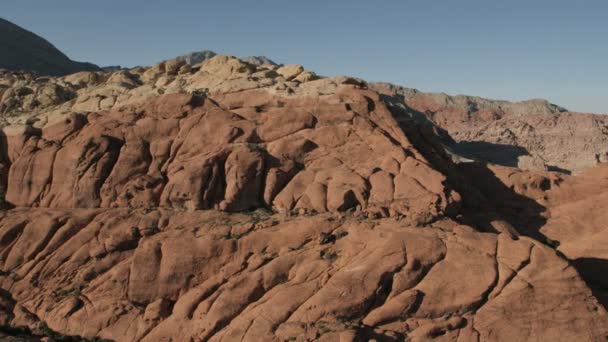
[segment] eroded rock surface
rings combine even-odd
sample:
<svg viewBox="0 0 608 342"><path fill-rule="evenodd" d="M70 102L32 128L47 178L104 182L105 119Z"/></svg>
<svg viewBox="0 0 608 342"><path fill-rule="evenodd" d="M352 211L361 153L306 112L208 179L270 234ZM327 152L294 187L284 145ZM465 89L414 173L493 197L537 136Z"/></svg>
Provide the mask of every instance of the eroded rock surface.
<svg viewBox="0 0 608 342"><path fill-rule="evenodd" d="M30 208L5 213L0 220L0 232L4 248L0 261L3 271L2 286L8 288L22 310L47 323L52 329L75 335L96 336L124 341L187 340L192 337L203 340L287 340L295 338L337 340L351 336L397 340L407 337L416 340L441 339L488 340L598 340L607 333L608 317L574 269L550 248L529 238L512 239L503 234L482 233L445 219L427 228L416 228L392 219L370 220L354 216L277 217L258 212L231 215L212 211L181 213L169 210L79 209L69 213L59 210L37 209L34 219ZM19 315L12 322L27 324Z"/></svg>
<svg viewBox="0 0 608 342"><path fill-rule="evenodd" d="M543 100L533 100L518 102L497 101L470 96L450 96L445 94L425 93L412 89L382 83L369 85L375 90L379 91L389 105L406 115L422 120L427 120L447 131L456 142L451 146L458 154L485 161L513 167L518 166L518 158L528 157L539 161L535 164L544 164L553 171L568 172L578 172L608 161L608 117L604 115L574 113Z"/></svg>
<svg viewBox="0 0 608 342"><path fill-rule="evenodd" d="M376 93L329 78L302 84L291 91L268 89L243 90L236 93L218 93L208 96L193 94L162 95L148 100L145 104L127 105L116 110L65 116L62 121L37 129L14 131L6 130L10 165L6 186L6 201L17 206L61 208L162 207L177 209L215 209L238 211L267 206L281 211L298 210L321 212L355 209L372 211L382 216L404 215L423 223L440 216L458 204L460 197L447 183L444 175L434 169L413 146ZM219 55L203 64L200 71L231 78L252 71L253 66Z"/></svg>
<svg viewBox="0 0 608 342"><path fill-rule="evenodd" d="M22 73L0 74L0 113L3 128L0 143L0 190L4 211L0 212L0 324L36 328L43 324L62 334L125 341L267 341L403 341L484 341L507 340L604 341L608 336L608 317L602 279L593 278L597 263L584 263L588 257L606 261L606 248L588 241L603 241L601 200L607 186L602 171L578 177L547 171L549 159L520 158L522 170L474 162L443 146L451 138L436 124L421 121L416 112L359 79L347 77L321 78L299 65L278 66L259 60L244 61L228 56L206 56L200 65L178 58L151 67L111 72L79 73L60 78L38 78ZM568 223L584 212L580 206L589 206L591 218L574 225ZM538 109L561 110L538 102Z"/></svg>

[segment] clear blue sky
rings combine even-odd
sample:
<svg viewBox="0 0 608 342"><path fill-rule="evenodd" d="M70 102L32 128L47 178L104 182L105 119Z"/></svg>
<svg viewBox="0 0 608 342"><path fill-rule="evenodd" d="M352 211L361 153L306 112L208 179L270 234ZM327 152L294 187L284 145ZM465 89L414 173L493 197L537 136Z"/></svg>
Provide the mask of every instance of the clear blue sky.
<svg viewBox="0 0 608 342"><path fill-rule="evenodd" d="M608 0L444 0L358 1L220 0L208 1L102 0L9 0L0 2L0 16L45 37L73 59L104 65L148 65L179 54L206 49L239 56L265 55L280 63L298 63L323 75L355 75L371 81L387 81L425 90L515 100L534 98L546 98L571 110L608 113Z"/></svg>

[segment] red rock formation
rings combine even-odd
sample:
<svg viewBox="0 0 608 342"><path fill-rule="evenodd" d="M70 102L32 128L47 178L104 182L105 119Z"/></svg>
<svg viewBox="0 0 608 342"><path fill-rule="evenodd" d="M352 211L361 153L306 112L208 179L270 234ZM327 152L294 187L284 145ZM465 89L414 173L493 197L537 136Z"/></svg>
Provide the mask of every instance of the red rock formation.
<svg viewBox="0 0 608 342"><path fill-rule="evenodd" d="M583 213L578 192L603 196L589 184L602 175L571 177L543 171L537 173L479 163L460 163L443 147L438 128L401 115L388 100L355 78L315 79L300 66L261 67L221 55L189 69L169 61L155 67L105 75L72 75L63 87L76 91L76 98L25 110L33 97L9 97L1 152L0 184L8 204L16 207L0 213L0 324L36 327L42 323L63 334L106 338L119 341L246 340L316 340L323 341L390 340L529 340L600 341L608 337L608 314L600 301L602 282L576 272L591 266L575 262L580 257L605 258L602 247L589 249L589 241L599 229L595 220L586 220L580 240L567 223L571 215ZM602 218L599 204L591 206L594 217ZM556 253L554 240L564 241ZM13 90L23 80L10 82Z"/></svg>
<svg viewBox="0 0 608 342"><path fill-rule="evenodd" d="M459 154L487 162L533 170L549 169L564 172L578 172L608 161L608 117L604 115L573 113L543 100L533 100L518 102L497 101L470 96L450 96L445 94L425 93L412 89L380 83L370 85L373 89L379 91L391 107L405 115L432 122L447 131L456 142L452 147Z"/></svg>
<svg viewBox="0 0 608 342"><path fill-rule="evenodd" d="M8 177L6 200L16 206L59 208L161 207L190 210L215 208L230 211L240 211L266 206L281 210L300 209L319 212L348 210L358 207L379 212L394 212L426 223L442 215L448 207L458 202L460 196L447 187L444 176L433 169L411 144L375 93L343 84L332 94L322 98L269 96L258 90L244 91L235 96L220 96L213 99L187 94L161 96L141 106L128 107L112 112L92 113L86 116L75 116L41 130L10 137L9 150L13 140L24 144L15 148ZM265 95L269 102L261 102Z"/></svg>
<svg viewBox="0 0 608 342"><path fill-rule="evenodd" d="M399 340L406 336L419 341L437 337L491 340L504 339L544 340L561 339L594 340L606 334L608 318L576 271L547 246L528 238L513 240L506 235L481 234L468 227L444 220L426 228L414 228L392 219L370 220L355 217L333 218L327 215L283 219L262 213L226 215L211 211L181 213L171 210L75 210L70 213L60 210L29 209L12 211L1 219L0 236L3 243L2 268L9 274L4 276L3 287L9 288L20 309L15 311L14 324L31 324L28 317L44 320L53 329L69 334L104 337L124 341L186 340L193 337L205 340L238 339L286 340L305 337L332 340L355 335Z"/></svg>

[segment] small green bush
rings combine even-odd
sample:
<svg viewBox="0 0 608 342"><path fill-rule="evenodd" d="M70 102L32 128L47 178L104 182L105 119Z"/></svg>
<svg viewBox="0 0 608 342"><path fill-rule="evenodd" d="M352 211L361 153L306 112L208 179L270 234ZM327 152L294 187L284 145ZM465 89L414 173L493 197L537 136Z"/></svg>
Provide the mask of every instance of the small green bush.
<svg viewBox="0 0 608 342"><path fill-rule="evenodd" d="M546 240L546 244L551 247L555 249L559 247L560 245L560 241L556 240L553 240L547 237Z"/></svg>
<svg viewBox="0 0 608 342"><path fill-rule="evenodd" d="M333 261L337 259L338 255L334 252L328 253L324 251L320 251L320 255L321 259Z"/></svg>

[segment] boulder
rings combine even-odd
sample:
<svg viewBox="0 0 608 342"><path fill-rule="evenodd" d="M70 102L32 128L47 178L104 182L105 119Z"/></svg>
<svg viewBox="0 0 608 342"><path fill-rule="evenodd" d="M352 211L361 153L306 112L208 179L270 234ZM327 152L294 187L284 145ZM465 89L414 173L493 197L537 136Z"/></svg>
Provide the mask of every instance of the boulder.
<svg viewBox="0 0 608 342"><path fill-rule="evenodd" d="M304 68L300 65L294 64L290 64L292 65L287 65L280 67L276 70L277 73L282 76L287 80L291 80L295 78L299 75L304 72Z"/></svg>

